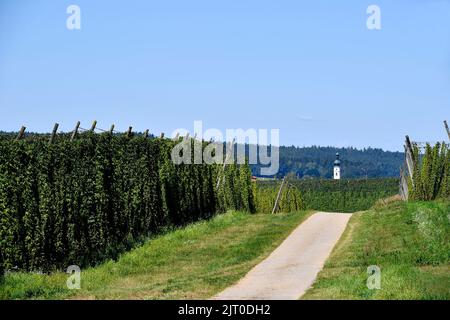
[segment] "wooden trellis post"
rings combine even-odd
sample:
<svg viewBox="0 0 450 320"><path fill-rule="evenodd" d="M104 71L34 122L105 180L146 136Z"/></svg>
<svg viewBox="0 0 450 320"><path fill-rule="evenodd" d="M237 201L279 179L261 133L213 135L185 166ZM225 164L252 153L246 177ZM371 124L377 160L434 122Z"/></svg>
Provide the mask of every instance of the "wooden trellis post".
<svg viewBox="0 0 450 320"><path fill-rule="evenodd" d="M80 121L78 121L73 132L72 133L70 141L73 141L75 138L77 134L78 130L80 126Z"/></svg>
<svg viewBox="0 0 450 320"><path fill-rule="evenodd" d="M411 183L414 185L413 175L414 173L414 164L413 149L412 144L408 135L406 135L404 148L405 152L405 161L407 172L408 174L401 168L400 169L400 183L399 187L400 195L403 200L407 200L409 192L408 187L408 181L407 179L408 175L411 179Z"/></svg>
<svg viewBox="0 0 450 320"><path fill-rule="evenodd" d="M144 133L144 137L147 138L148 138L149 129L146 129Z"/></svg>
<svg viewBox="0 0 450 320"><path fill-rule="evenodd" d="M450 130L446 120L444 120L444 125L448 135L449 141L450 139Z"/></svg>
<svg viewBox="0 0 450 320"><path fill-rule="evenodd" d="M286 178L286 176L284 176L279 190L277 196L272 212L272 214L274 214L278 206L279 199L280 199L285 182Z"/></svg>
<svg viewBox="0 0 450 320"><path fill-rule="evenodd" d="M25 126L22 126L16 138L16 140L19 140L23 138L26 128Z"/></svg>
<svg viewBox="0 0 450 320"><path fill-rule="evenodd" d="M112 124L109 131L110 134L113 134L115 126L116 125Z"/></svg>
<svg viewBox="0 0 450 320"><path fill-rule="evenodd" d="M58 123L55 123L50 139L49 143L52 144L54 141L59 125Z"/></svg>
<svg viewBox="0 0 450 320"><path fill-rule="evenodd" d="M412 180L414 170L413 151L411 142L408 135L406 136L405 145L405 158L408 170L409 175L411 178Z"/></svg>
<svg viewBox="0 0 450 320"><path fill-rule="evenodd" d="M229 148L230 152L227 152L226 150L226 155L225 160L223 164L221 172L219 172L217 182L216 189L218 189L220 185L220 181L225 170L226 165L228 161L232 154L231 150L234 148L234 145L236 138L233 138L233 140ZM225 177L222 178L225 179Z"/></svg>
<svg viewBox="0 0 450 320"><path fill-rule="evenodd" d="M132 131L132 127L131 125L128 129L127 133L127 137L131 137Z"/></svg>
<svg viewBox="0 0 450 320"><path fill-rule="evenodd" d="M97 122L98 121L94 120L90 129L91 132L94 132L95 128L96 128Z"/></svg>
<svg viewBox="0 0 450 320"><path fill-rule="evenodd" d="M408 188L407 177L402 167L400 167L400 175L399 190L402 200L408 200L408 195L409 193Z"/></svg>

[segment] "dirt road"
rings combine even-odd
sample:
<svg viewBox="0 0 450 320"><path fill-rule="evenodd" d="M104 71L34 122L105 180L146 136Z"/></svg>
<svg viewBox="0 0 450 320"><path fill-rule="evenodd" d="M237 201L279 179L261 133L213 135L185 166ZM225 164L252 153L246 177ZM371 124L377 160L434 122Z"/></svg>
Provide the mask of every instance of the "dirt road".
<svg viewBox="0 0 450 320"><path fill-rule="evenodd" d="M311 286L333 248L344 231L351 214L317 212L301 224L290 234L280 246L271 253L269 257L256 266L243 278L239 282L220 293L213 299L222 300L228 299L235 300L257 300L271 299L275 300L286 299L297 299L303 295L307 289Z"/></svg>

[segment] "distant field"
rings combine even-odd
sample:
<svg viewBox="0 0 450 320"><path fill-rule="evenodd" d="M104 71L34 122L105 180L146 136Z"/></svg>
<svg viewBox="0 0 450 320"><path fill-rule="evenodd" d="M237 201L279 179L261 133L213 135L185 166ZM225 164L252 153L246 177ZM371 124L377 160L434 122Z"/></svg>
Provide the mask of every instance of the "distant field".
<svg viewBox="0 0 450 320"><path fill-rule="evenodd" d="M344 234L335 248L313 286L303 298L308 299L450 299L450 202L404 202L398 201L385 206L378 206L366 212L354 214ZM378 266L381 271L381 289L375 289L369 290L366 284L368 276L367 268L372 265Z"/></svg>
<svg viewBox="0 0 450 320"><path fill-rule="evenodd" d="M354 212L368 209L375 204L377 200L398 194L399 182L398 178L379 178L375 179L347 179L335 180L313 179L289 179L289 185L294 186L300 191L304 208L316 210L335 212ZM274 180L261 180L257 182L259 188L277 188L281 182Z"/></svg>

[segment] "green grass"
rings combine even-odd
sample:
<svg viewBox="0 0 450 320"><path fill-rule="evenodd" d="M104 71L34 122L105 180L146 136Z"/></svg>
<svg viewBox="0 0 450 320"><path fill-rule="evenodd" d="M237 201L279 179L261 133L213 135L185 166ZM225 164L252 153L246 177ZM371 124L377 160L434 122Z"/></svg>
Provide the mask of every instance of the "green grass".
<svg viewBox="0 0 450 320"><path fill-rule="evenodd" d="M412 202L406 203L398 201L385 205L381 205L368 211L354 214L343 236L338 243L313 286L302 299L450 299L450 202ZM381 270L381 290L369 290L366 285L368 276L367 267L376 264Z"/></svg>
<svg viewBox="0 0 450 320"><path fill-rule="evenodd" d="M68 290L66 286L67 274L61 272L48 275L25 273L9 273L0 286L0 299L165 299L199 299L210 298L238 280L273 251L294 228L308 216L308 211L274 215L264 214L253 215L239 212L230 212L226 214L219 215L208 221L199 222L150 240L140 247L122 255L117 261L109 261L99 266L83 270L81 274L81 290Z"/></svg>

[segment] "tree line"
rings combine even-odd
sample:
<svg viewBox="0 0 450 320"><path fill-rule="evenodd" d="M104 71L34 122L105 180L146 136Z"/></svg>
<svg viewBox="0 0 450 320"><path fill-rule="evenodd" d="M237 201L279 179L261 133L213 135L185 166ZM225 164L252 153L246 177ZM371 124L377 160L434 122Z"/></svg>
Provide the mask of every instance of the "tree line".
<svg viewBox="0 0 450 320"><path fill-rule="evenodd" d="M348 179L359 178L369 178L398 177L399 173L399 168L402 164L404 159L404 153L398 152L385 151L377 148L370 148L358 149L350 147L346 148L325 147L315 146L307 147L281 146L279 150L280 158L280 168L277 177L282 177L292 173L298 178L307 179L307 178L330 179L333 177L333 162L335 159L336 152L339 152L341 160L341 176ZM252 165L251 168L254 175L259 175L261 165Z"/></svg>

